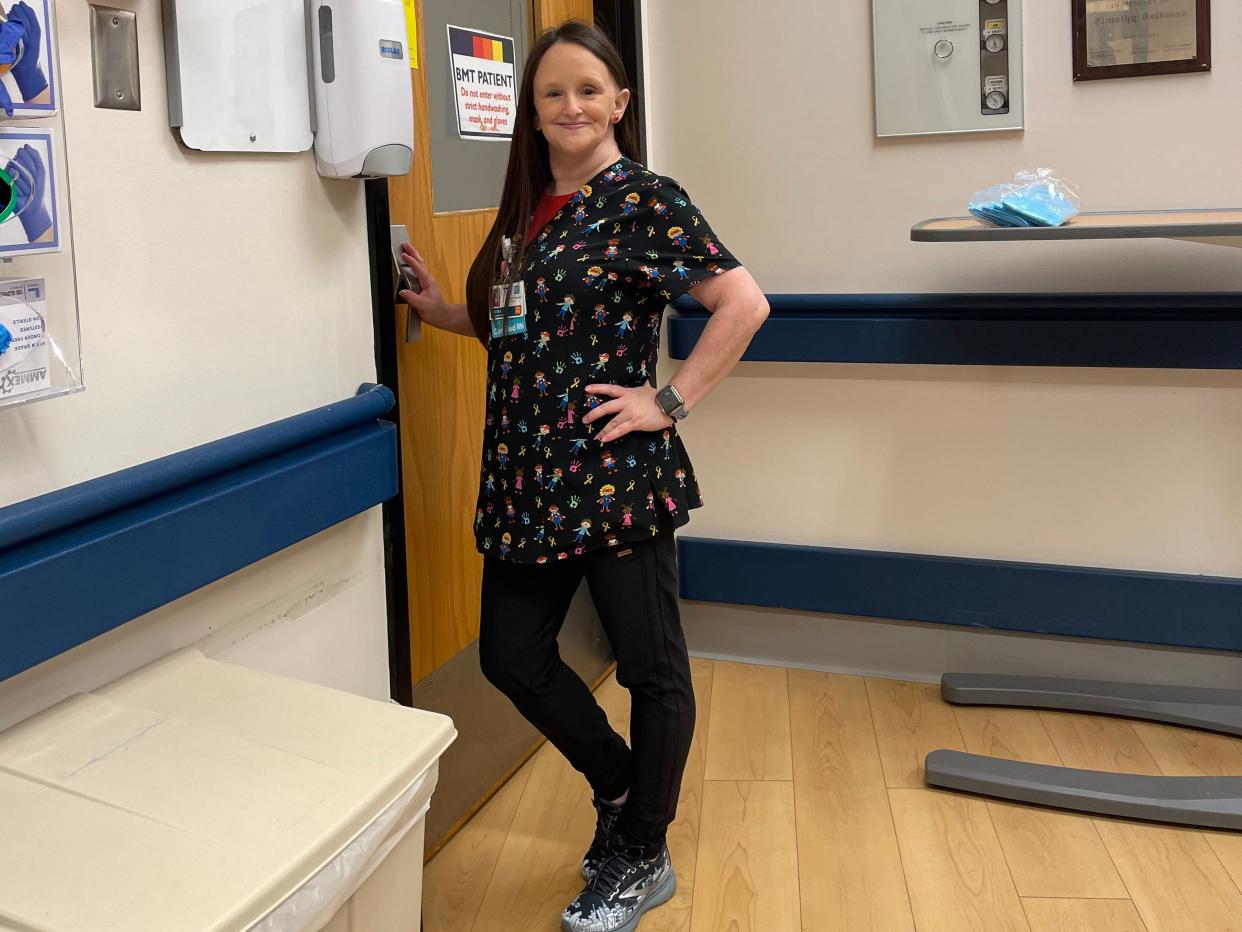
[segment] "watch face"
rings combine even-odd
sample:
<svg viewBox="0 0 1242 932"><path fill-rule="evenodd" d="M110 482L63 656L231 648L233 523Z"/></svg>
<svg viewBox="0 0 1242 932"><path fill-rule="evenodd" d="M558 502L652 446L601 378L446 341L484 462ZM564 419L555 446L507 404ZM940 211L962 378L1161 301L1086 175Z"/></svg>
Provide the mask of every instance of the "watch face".
<svg viewBox="0 0 1242 932"><path fill-rule="evenodd" d="M671 386L667 386L658 392L656 397L658 402L665 413L671 415L679 408L683 405L683 401L675 390Z"/></svg>

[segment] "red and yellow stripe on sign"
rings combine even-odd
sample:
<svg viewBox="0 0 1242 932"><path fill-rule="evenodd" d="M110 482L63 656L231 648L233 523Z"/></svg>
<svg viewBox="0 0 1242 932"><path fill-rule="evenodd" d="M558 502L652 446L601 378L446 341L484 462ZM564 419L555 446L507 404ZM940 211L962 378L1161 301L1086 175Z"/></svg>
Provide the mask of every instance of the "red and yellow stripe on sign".
<svg viewBox="0 0 1242 932"><path fill-rule="evenodd" d="M480 58L496 62L504 62L503 47L500 41L476 35L472 37L473 41L473 53L474 57Z"/></svg>

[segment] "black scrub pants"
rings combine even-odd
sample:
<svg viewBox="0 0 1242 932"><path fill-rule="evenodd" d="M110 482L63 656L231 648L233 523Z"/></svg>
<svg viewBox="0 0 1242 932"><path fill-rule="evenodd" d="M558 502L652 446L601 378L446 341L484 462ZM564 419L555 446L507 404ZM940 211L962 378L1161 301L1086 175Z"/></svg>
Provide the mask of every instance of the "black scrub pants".
<svg viewBox="0 0 1242 932"><path fill-rule="evenodd" d="M664 528L656 538L544 564L519 564L491 557L485 559L479 644L482 672L588 781L597 796L611 801L630 791L617 827L628 844L641 844L649 857L657 852L674 817L695 720L695 705L688 656L677 604L676 548L672 528ZM613 728L583 680L561 659L556 640L573 596L584 577L617 661L617 681L631 692L631 749Z"/></svg>

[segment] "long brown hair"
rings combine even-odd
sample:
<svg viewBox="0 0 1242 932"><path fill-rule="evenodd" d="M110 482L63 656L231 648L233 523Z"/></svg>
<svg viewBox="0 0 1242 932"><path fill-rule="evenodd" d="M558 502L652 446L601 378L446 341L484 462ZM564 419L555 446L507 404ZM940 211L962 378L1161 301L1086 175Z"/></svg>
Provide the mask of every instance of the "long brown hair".
<svg viewBox="0 0 1242 932"><path fill-rule="evenodd" d="M616 48L604 33L583 21L571 20L543 33L534 44L524 67L505 181L496 220L470 268L466 286L466 303L475 334L486 346L489 329L490 288L498 272L504 235L514 237L520 262L524 248L526 229L542 194L553 181L546 138L533 128L536 114L533 98L534 78L543 57L551 47L559 42L577 43L602 61L619 89L629 88L624 65ZM632 96L621 120L613 126L616 141L622 154L636 161L639 157L637 110Z"/></svg>

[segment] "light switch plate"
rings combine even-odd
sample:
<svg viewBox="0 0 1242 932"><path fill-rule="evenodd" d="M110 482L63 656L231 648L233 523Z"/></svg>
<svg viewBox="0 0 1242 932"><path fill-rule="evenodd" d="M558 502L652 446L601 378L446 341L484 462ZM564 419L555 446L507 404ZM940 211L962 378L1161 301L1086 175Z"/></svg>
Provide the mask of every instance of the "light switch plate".
<svg viewBox="0 0 1242 932"><path fill-rule="evenodd" d="M90 19L94 90L94 100L96 108L141 111L141 101L136 12L91 4Z"/></svg>

